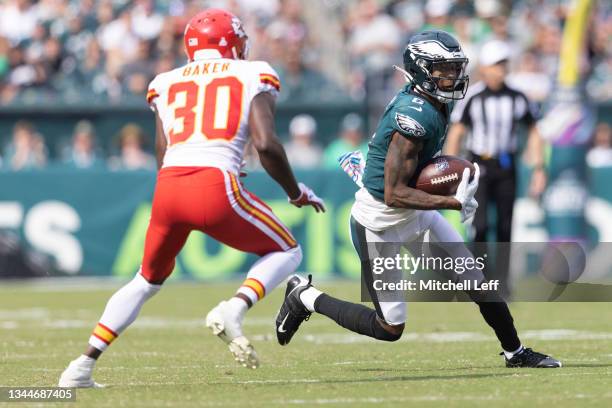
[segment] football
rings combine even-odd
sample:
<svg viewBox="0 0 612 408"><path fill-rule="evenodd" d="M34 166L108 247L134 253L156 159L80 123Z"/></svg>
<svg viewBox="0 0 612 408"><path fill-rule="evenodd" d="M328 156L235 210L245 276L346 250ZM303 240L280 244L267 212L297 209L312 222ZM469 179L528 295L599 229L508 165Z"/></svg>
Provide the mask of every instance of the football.
<svg viewBox="0 0 612 408"><path fill-rule="evenodd" d="M454 195L461 180L463 172L466 167L470 169L470 177L473 177L475 170L473 164L466 160L453 156L438 156L425 163L415 177L414 188L426 192L430 194L447 196Z"/></svg>

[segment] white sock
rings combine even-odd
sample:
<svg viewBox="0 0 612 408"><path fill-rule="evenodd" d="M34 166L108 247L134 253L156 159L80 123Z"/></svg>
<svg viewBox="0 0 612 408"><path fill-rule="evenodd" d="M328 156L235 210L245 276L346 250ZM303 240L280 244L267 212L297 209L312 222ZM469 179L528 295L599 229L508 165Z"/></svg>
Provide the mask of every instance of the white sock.
<svg viewBox="0 0 612 408"><path fill-rule="evenodd" d="M95 359L85 355L80 355L75 361L83 365L95 365L96 361Z"/></svg>
<svg viewBox="0 0 612 408"><path fill-rule="evenodd" d="M294 273L301 262L302 256L301 248L298 246L289 250L281 252L273 252L262 257L256 262L252 266L247 275L247 279L243 283L236 293L240 293L248 297L253 305L282 282L290 275Z"/></svg>
<svg viewBox="0 0 612 408"><path fill-rule="evenodd" d="M133 279L117 291L109 300L103 314L93 332L89 340L89 344L99 350L104 351L120 333L130 325L137 317L142 306L146 301L160 290L161 285L155 285L151 284L138 272Z"/></svg>
<svg viewBox="0 0 612 408"><path fill-rule="evenodd" d="M323 293L314 287L310 287L300 293L300 299L308 311L315 312L314 304L315 304L316 299Z"/></svg>
<svg viewBox="0 0 612 408"><path fill-rule="evenodd" d="M248 306L244 299L239 298L235 297L233 297L227 301L227 303L239 316L240 321L242 321L242 319L246 313L248 309Z"/></svg>
<svg viewBox="0 0 612 408"><path fill-rule="evenodd" d="M519 348L512 352L509 352L504 350L504 354L507 359L510 359L515 355L523 350L523 346L521 345Z"/></svg>

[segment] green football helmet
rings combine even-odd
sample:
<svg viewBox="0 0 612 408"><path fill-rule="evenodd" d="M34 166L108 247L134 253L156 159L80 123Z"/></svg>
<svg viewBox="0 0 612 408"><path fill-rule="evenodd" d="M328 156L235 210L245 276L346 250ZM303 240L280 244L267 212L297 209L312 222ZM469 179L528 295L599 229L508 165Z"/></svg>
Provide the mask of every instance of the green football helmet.
<svg viewBox="0 0 612 408"><path fill-rule="evenodd" d="M458 41L451 35L441 30L427 30L414 35L409 40L403 55L404 69L399 69L405 76L407 81L413 84L417 90L431 96L444 103L464 98L469 85L469 76L465 73L468 61Z"/></svg>

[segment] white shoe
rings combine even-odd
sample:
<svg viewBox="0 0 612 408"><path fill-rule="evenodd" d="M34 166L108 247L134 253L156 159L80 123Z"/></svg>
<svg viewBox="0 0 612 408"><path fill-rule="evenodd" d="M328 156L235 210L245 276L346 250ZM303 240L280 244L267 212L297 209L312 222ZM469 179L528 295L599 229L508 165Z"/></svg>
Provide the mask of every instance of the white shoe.
<svg viewBox="0 0 612 408"><path fill-rule="evenodd" d="M96 360L85 356L80 356L80 357L70 362L69 366L64 371L61 375L59 380L58 387L67 388L103 388L104 386L93 381L92 374Z"/></svg>
<svg viewBox="0 0 612 408"><path fill-rule="evenodd" d="M259 361L255 350L248 340L242 333L241 325L243 317L239 311L235 310L231 306L227 301L222 301L214 308L209 312L206 318L206 325L213 333L227 344L235 359L238 362L244 367L254 369L259 366Z"/></svg>

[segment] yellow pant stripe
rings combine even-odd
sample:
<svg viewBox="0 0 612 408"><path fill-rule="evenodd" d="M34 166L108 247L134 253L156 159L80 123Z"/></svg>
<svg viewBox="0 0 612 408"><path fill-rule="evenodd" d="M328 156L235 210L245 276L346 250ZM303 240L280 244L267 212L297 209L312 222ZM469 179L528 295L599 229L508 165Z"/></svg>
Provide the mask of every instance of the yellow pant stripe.
<svg viewBox="0 0 612 408"><path fill-rule="evenodd" d="M244 281L242 285L251 289L257 294L258 298L258 299L262 299L265 295L265 289L262 284L258 281L252 278L249 278Z"/></svg>

